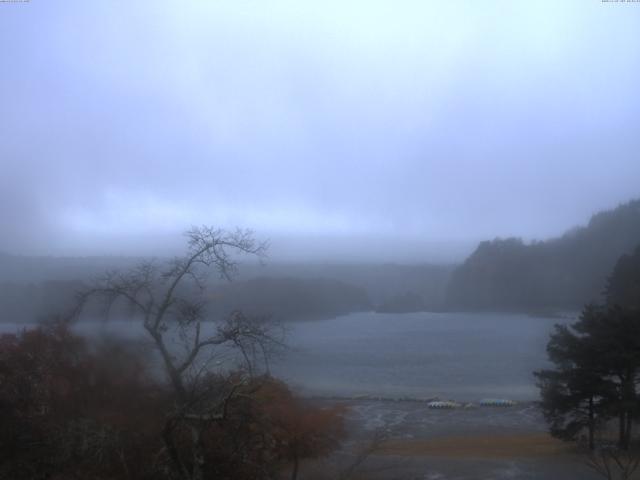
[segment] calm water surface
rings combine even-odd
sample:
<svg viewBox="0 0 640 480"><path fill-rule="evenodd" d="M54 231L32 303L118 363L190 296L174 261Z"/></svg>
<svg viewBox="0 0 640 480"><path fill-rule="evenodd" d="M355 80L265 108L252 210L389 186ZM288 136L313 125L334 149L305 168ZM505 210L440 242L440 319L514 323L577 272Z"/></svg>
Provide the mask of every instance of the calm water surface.
<svg viewBox="0 0 640 480"><path fill-rule="evenodd" d="M570 322L574 320L542 318L516 314L476 313L439 313L381 314L368 312L348 315L325 321L293 323L287 337L292 350L274 366L274 373L309 393L316 394L428 397L435 396L472 401L484 397L499 396L522 400L538 399L532 371L548 365L545 348L554 324Z"/></svg>
<svg viewBox="0 0 640 480"><path fill-rule="evenodd" d="M363 312L320 321L288 323L286 340L290 348L282 357L274 360L272 372L307 394L347 396L367 395L386 397L439 397L471 401L486 397L498 396L521 400L536 400L538 394L531 371L547 366L545 347L554 323L566 323L574 320L542 318L516 314L490 313L437 313L385 314ZM138 323L112 321L79 324L78 331L91 336L106 332L133 338L145 335ZM1 324L0 331L14 331L20 327L10 324Z"/></svg>

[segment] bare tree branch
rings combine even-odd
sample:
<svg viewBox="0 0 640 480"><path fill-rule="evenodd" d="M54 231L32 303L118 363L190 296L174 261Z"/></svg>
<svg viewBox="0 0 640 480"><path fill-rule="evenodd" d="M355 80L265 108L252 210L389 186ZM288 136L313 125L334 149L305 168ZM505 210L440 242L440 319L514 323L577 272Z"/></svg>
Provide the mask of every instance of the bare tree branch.
<svg viewBox="0 0 640 480"><path fill-rule="evenodd" d="M187 233L187 250L184 256L175 258L167 263L163 269L156 261L144 262L125 272L108 272L92 287L78 294L74 317L79 316L86 305L95 297L105 301L105 313L117 305L126 305L143 318L142 324L159 353L176 397L176 409L168 418L163 434L167 452L179 474L186 479L202 479L202 469L198 466L204 459L200 449L202 430L207 423L225 419L228 403L234 398L251 393L240 391L245 380L234 383L213 381L207 368L195 368L195 362L205 350L212 352L217 346L227 345L238 350L244 358L249 376L255 371L258 360L257 352L261 351L265 363L270 351L282 345L282 341L273 334L267 322L248 318L239 312L235 312L217 326L213 334L205 336L202 328L206 313L204 293L209 270L213 269L223 279L231 280L237 272L237 255L246 254L256 256L262 261L266 254L267 244L256 241L251 230L236 230L232 232L205 226L191 228ZM191 427L194 449L191 469L187 469L173 440L175 429L185 422ZM179 339L186 350L180 356L174 346Z"/></svg>
<svg viewBox="0 0 640 480"><path fill-rule="evenodd" d="M605 446L586 453L585 464L595 472L608 480L630 480L634 475L640 465L640 451L624 450L618 448Z"/></svg>

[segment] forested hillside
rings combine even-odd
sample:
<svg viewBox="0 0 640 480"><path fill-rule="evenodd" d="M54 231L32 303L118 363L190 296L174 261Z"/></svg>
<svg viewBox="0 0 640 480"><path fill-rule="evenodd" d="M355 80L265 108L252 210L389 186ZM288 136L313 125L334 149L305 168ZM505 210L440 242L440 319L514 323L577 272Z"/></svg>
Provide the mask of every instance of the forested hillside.
<svg viewBox="0 0 640 480"><path fill-rule="evenodd" d="M547 241L528 244L517 238L501 239L482 242L468 259L453 272L447 290L447 302L450 308L477 309L512 309L519 310L565 308L578 308L588 302L600 299L605 289L607 277L621 255L631 253L640 242L640 200L634 200L609 211L599 212L592 217L587 226L571 230L561 237Z"/></svg>
<svg viewBox="0 0 640 480"><path fill-rule="evenodd" d="M337 314L370 309L382 305L395 311L406 311L406 305L395 306L398 299L415 298L412 309L441 309L448 279L453 267L446 265L398 265L394 264L286 263L270 262L265 265L250 263L241 265L238 276L231 284L213 275L209 280L217 300L212 303L212 314L219 315L239 307L257 314L269 314L283 319L326 318ZM0 321L24 323L34 321L52 314L69 311L72 306L75 292L101 276L105 270L125 270L146 259L131 257L43 257L14 256L0 253Z"/></svg>

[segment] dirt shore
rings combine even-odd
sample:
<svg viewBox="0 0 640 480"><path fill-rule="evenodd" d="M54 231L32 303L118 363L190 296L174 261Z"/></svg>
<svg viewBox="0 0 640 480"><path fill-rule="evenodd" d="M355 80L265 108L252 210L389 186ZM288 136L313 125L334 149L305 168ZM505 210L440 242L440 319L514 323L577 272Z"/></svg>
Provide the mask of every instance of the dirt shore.
<svg viewBox="0 0 640 480"><path fill-rule="evenodd" d="M383 455L410 456L422 456L464 459L503 459L526 458L539 458L547 456L572 455L572 450L564 443L559 441L544 433L531 433L529 434L508 434L455 436L433 439L391 440L383 444L378 450L378 454Z"/></svg>
<svg viewBox="0 0 640 480"><path fill-rule="evenodd" d="M308 476L311 478L334 478L326 475L327 471L339 472L352 462L378 435L384 438L358 469L354 478L365 480L505 480L509 479L544 480L595 480L600 478L585 465L584 458L570 446L551 437L547 432L547 426L535 402L524 403L508 408L477 407L468 409L431 410L425 402L372 400L331 400L349 406L347 422L351 434L342 451L335 455L331 464L320 469L325 471L325 476Z"/></svg>

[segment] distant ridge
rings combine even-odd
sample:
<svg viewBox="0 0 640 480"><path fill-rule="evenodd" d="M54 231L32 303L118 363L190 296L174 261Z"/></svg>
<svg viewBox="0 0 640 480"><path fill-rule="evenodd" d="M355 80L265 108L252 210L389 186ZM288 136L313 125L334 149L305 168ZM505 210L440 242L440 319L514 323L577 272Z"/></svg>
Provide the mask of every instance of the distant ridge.
<svg viewBox="0 0 640 480"><path fill-rule="evenodd" d="M517 238L497 239L480 243L476 250L454 271L447 287L446 299L448 308L513 310L526 311L565 308L579 308L587 302L601 300L606 281L620 255L631 253L640 242L640 198L621 205L614 209L597 213L592 216L587 226L572 229L559 238L528 244Z"/></svg>

